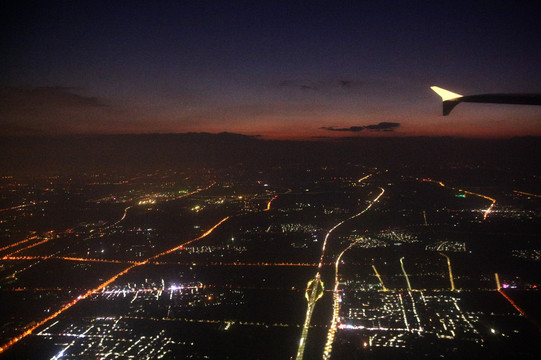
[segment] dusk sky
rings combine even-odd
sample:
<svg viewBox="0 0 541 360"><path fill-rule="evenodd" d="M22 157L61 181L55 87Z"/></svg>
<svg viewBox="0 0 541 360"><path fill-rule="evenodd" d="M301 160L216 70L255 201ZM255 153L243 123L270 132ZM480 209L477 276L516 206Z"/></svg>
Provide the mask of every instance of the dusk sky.
<svg viewBox="0 0 541 360"><path fill-rule="evenodd" d="M0 57L0 135L210 132L233 132L270 138L307 138L333 136L397 136L444 135L474 137L541 136L541 107L487 104L461 104L447 117L442 117L441 100L429 87L436 85L464 95L488 93L541 93L541 14L533 1L297 1L279 2L187 1L159 0L155 1L80 1L14 2L2 5L2 51Z"/></svg>

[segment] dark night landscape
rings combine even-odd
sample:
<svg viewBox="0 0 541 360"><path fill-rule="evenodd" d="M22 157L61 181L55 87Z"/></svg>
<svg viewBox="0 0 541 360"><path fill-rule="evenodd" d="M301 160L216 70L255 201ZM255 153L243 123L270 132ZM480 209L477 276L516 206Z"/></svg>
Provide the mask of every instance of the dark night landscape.
<svg viewBox="0 0 541 360"><path fill-rule="evenodd" d="M541 108L541 59L540 14L529 1L454 2L206 1L21 1L2 4L0 74L0 360L7 359L465 359L539 359L541 334L541 184L540 180Z"/></svg>

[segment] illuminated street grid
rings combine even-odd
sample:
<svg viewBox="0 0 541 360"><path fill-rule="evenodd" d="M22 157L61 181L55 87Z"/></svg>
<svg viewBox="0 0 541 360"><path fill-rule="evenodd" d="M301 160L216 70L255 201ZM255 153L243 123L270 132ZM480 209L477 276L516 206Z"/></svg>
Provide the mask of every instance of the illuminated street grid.
<svg viewBox="0 0 541 360"><path fill-rule="evenodd" d="M133 359L160 359L171 353L171 345L179 345L175 341L165 336L163 330L148 336L136 334L124 319L104 318L97 317L86 323L78 325L70 324L65 328L59 329L59 322L57 321L38 333L37 336L63 343L63 347L52 359L74 359L84 357L88 358Z"/></svg>
<svg viewBox="0 0 541 360"><path fill-rule="evenodd" d="M389 179L385 174L364 170L362 176L320 178L296 188L256 179L207 180L208 171L186 182L186 174L162 172L132 177L98 176L77 181L55 177L44 178L41 184L21 183L10 177L3 179L4 206L1 210L0 291L13 313L3 315L0 350L9 356L11 348L21 349L32 338L51 342L54 351L49 358L124 358L143 359L168 358L181 354L187 358L217 358L222 349L234 356L235 349L252 330L273 336L285 346L269 348L264 339L252 342L250 350L272 357L332 358L350 342L357 349L408 349L416 340L431 336L444 345L462 340L482 347L488 335L503 339L527 333L528 312L516 304L508 290L538 290L539 280L503 271L495 282L493 272L479 268L470 272L467 267L477 262L480 247L470 238L454 234L455 227L489 226L497 220L535 222L539 213L521 203L538 199L529 193L514 191L499 208L495 197L428 179L414 178ZM70 213L74 220L65 227L54 226L56 194L81 197ZM512 244L505 252L508 257L531 264L539 261L539 250ZM433 207L426 206L421 197L414 207L403 207L400 198L418 191L434 196ZM472 297L495 297L496 306L472 310L468 303ZM211 344L213 337L224 339L212 352L205 344ZM195 329L210 336L205 342L190 332ZM16 298L26 299L19 306ZM21 194L19 203L13 193Z"/></svg>
<svg viewBox="0 0 541 360"><path fill-rule="evenodd" d="M405 346L404 339L400 340L404 333L421 335L432 334L441 339L465 339L478 342L482 339L476 328L479 321L479 315L464 313L459 306L461 301L459 295L453 295L448 293L420 292L393 292L365 292L362 302L357 299L351 299L347 296L342 297L342 308L345 315L341 319L340 330L356 330L365 329L369 334L370 346L382 347Z"/></svg>

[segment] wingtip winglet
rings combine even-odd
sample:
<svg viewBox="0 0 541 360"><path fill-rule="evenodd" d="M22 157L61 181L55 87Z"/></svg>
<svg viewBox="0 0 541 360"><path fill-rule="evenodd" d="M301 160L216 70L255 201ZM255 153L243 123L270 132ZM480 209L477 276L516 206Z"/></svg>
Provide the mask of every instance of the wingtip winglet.
<svg viewBox="0 0 541 360"><path fill-rule="evenodd" d="M451 91L435 86L433 86L429 87L441 97L443 101L452 100L456 100L459 98L463 97L463 95L451 92Z"/></svg>
<svg viewBox="0 0 541 360"><path fill-rule="evenodd" d="M435 92L442 98L443 106L443 114L444 116L448 115L455 106L460 102L463 95L461 95L439 87L437 86L431 86L430 88Z"/></svg>

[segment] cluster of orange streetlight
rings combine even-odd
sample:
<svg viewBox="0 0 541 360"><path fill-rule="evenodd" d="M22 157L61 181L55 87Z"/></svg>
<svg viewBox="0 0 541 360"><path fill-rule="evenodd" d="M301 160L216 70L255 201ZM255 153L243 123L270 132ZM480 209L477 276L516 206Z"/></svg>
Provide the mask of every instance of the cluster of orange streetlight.
<svg viewBox="0 0 541 360"><path fill-rule="evenodd" d="M238 261L232 262L218 262L202 263L202 264L190 262L189 263L173 262L162 261L158 262L154 261L153 264L158 265L169 265L171 264L197 266L199 265L206 266L237 266L260 267L285 266L296 267L317 267L319 263L303 263L281 262L257 262L253 263L239 262ZM321 265L326 266L332 265L331 263L324 263Z"/></svg>
<svg viewBox="0 0 541 360"><path fill-rule="evenodd" d="M37 243L35 243L22 249L20 249L16 251L4 256L4 258L25 250L32 247L39 245L51 239L53 237L51 237L54 232L54 230L50 230L50 231L43 233L46 237L44 241ZM13 243L4 247L0 248L0 252L1 251L17 246L21 245L31 240L33 240L38 239L38 235L34 235L29 237L18 242Z"/></svg>
<svg viewBox="0 0 541 360"><path fill-rule="evenodd" d="M239 262L225 263L219 262L221 263L210 263L210 265L223 266L280 266L303 267L316 267L319 265L316 263L289 263L283 262L279 263L273 262L263 262L251 263ZM331 265L329 264L323 264L326 265Z"/></svg>
<svg viewBox="0 0 541 360"><path fill-rule="evenodd" d="M30 237L15 243L8 245L4 247L0 248L0 251L6 250L6 249L20 245L25 243L31 240L37 239L38 236L36 235Z"/></svg>
<svg viewBox="0 0 541 360"><path fill-rule="evenodd" d="M5 255L2 259L3 260L5 260L9 258L13 255L29 249L47 242L52 239L50 238L46 238L46 239L30 245L21 249L15 251L9 254Z"/></svg>
<svg viewBox="0 0 541 360"><path fill-rule="evenodd" d="M44 260L49 258L51 256L6 256L1 259L2 260Z"/></svg>
<svg viewBox="0 0 541 360"><path fill-rule="evenodd" d="M66 257L58 257L56 258L68 261L89 262L111 263L128 264L133 264L137 263L136 261L132 261L126 260L125 261L110 259L102 259L86 258Z"/></svg>

